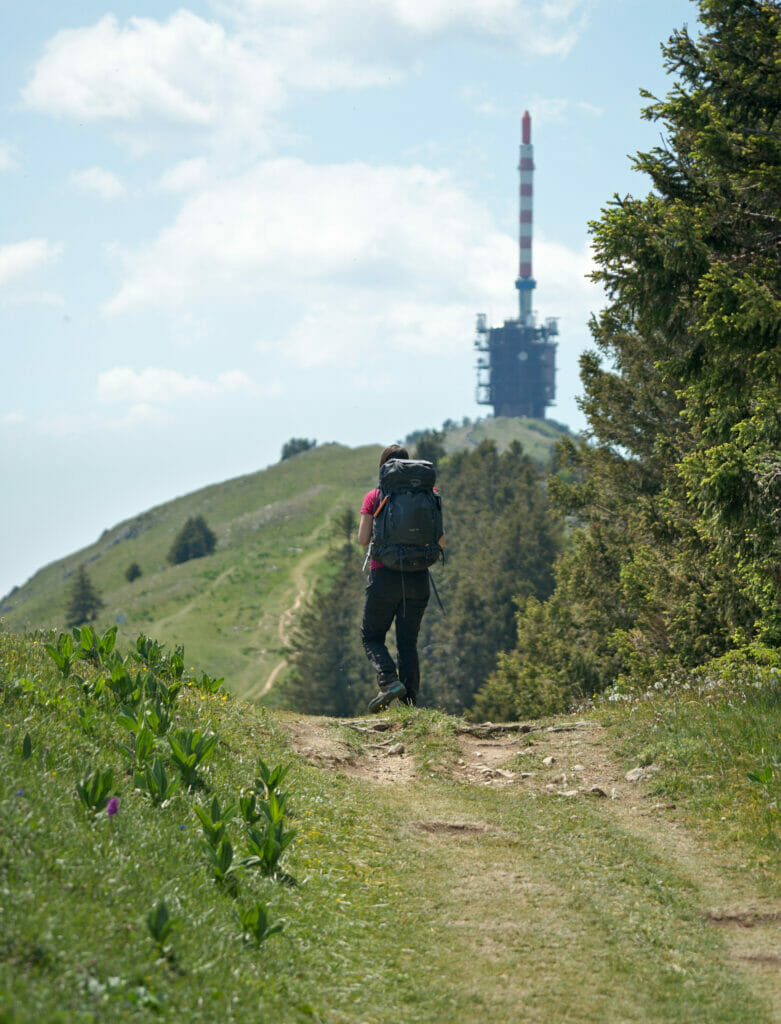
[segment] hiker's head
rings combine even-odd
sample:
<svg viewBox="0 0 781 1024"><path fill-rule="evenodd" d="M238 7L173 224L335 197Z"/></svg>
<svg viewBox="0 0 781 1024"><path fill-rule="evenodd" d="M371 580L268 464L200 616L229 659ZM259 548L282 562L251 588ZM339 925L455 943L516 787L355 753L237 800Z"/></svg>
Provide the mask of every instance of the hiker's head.
<svg viewBox="0 0 781 1024"><path fill-rule="evenodd" d="M409 455L406 448L397 444L392 444L384 449L381 455L379 465L381 467L390 459L409 459Z"/></svg>

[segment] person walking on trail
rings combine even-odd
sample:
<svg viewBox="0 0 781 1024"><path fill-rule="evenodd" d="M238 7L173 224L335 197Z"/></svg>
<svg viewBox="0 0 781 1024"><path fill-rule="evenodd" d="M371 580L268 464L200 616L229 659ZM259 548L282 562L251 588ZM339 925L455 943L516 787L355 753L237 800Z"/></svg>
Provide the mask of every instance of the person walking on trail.
<svg viewBox="0 0 781 1024"><path fill-rule="evenodd" d="M365 548L370 546L370 568L361 627L361 639L368 659L377 674L378 692L368 705L370 711L378 713L397 699L411 707L417 704L420 682L417 638L430 593L429 566L442 557L445 539L442 527L441 498L434 487L435 473L432 463L410 460L406 448L395 444L385 448L380 459L380 486L367 493L362 504L358 535L359 544ZM395 619L398 667L386 647L386 635Z"/></svg>

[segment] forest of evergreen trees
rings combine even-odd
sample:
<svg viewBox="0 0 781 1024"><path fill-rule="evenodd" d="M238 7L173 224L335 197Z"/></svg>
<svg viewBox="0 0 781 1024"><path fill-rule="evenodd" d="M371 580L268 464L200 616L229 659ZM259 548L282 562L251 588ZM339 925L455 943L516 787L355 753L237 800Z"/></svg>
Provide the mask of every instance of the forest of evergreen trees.
<svg viewBox="0 0 781 1024"><path fill-rule="evenodd" d="M500 455L491 444L442 459L441 436L432 431L419 437L417 455L438 457L448 539L448 563L437 576L446 612L429 607L421 636L424 702L480 718L503 719L556 711L616 683L671 678L724 657L781 663L781 209L781 7L771 0L700 0L700 36L694 39L685 28L673 33L662 52L673 86L664 100L648 95L643 117L659 125L661 145L633 160L653 186L646 198L614 196L591 227L597 266L594 278L605 289L606 305L590 325L595 347L581 358L582 406L589 427L582 439L561 441L557 466L547 480L517 446ZM287 698L304 710L340 714L362 711L374 684L360 648L358 626L362 596L359 554L346 530L327 583L301 619L291 651L293 670Z"/></svg>

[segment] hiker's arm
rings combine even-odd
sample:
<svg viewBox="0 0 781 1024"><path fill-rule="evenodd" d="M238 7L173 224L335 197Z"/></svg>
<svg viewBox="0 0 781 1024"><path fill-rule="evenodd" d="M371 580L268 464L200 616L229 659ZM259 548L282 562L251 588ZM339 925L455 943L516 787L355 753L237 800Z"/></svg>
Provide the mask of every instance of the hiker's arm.
<svg viewBox="0 0 781 1024"><path fill-rule="evenodd" d="M363 547L367 547L371 541L373 518L372 514L362 513L361 515L358 533L358 543Z"/></svg>

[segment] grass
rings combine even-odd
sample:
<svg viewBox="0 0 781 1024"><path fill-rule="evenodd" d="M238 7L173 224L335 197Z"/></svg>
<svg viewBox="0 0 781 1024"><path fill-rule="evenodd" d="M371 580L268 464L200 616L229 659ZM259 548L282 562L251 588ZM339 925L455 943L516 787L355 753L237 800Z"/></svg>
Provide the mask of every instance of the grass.
<svg viewBox="0 0 781 1024"><path fill-rule="evenodd" d="M638 764L654 764L659 770L651 787L659 796L683 802L690 822L707 828L713 842L741 851L741 858L770 889L781 895L781 697L778 669L744 664L737 667L728 663L716 664L684 681L678 680L672 685L658 684L643 694L627 695L625 700L601 702L600 717L610 728L624 757Z"/></svg>
<svg viewBox="0 0 781 1024"><path fill-rule="evenodd" d="M0 892L4 912L0 949L0 1022L61 1022L181 1019L196 1022L268 1020L365 1024L539 1021L573 1022L766 1022L772 1018L732 966L716 929L704 927L698 891L670 861L592 804L455 782L438 771L452 756L453 721L435 713L398 712L404 738L428 768L404 787L379 786L310 766L288 748L286 734L272 713L226 694L208 694L186 684L175 708L176 725L216 731L220 742L193 795L181 791L159 809L132 785L111 700L89 696L74 677L64 681L37 640L0 633ZM193 806L217 796L223 805L253 783L258 755L270 764L291 763L285 783L298 836L283 865L299 884L286 886L246 869L235 900L211 879ZM120 808L115 816L89 816L74 797L75 784L87 764L114 769ZM270 923L284 922L283 931L260 946L243 940L232 911L256 902L267 905ZM176 923L162 956L148 931L145 918L163 900ZM242 828L232 820L228 833L239 850ZM482 831L448 830L446 824L467 822Z"/></svg>

